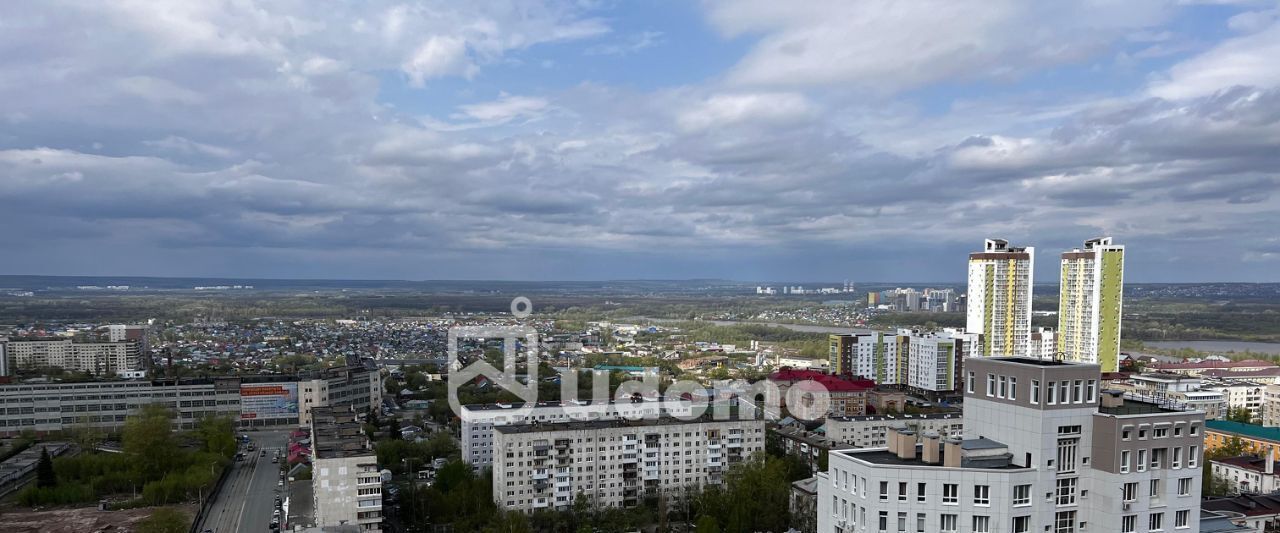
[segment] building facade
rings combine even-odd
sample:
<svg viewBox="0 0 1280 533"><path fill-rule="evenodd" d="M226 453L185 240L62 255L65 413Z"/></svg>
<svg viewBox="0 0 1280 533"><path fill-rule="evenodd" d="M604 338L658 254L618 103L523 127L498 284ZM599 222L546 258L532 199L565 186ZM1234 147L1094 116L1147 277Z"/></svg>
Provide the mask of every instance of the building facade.
<svg viewBox="0 0 1280 533"><path fill-rule="evenodd" d="M664 492L671 498L681 498L687 489L695 490L709 484L719 484L730 467L746 460L755 452L763 451L765 442L765 424L763 420L713 420L708 417L686 420L667 418L629 421L623 420L506 425L495 428L495 448L503 454L493 462L493 494L495 502L502 509L529 512L541 509L569 509L580 492L596 507L630 508L640 504L644 497Z"/></svg>
<svg viewBox="0 0 1280 533"><path fill-rule="evenodd" d="M54 367L69 371L78 371L100 376L111 376L120 371L139 369L140 360L140 344L134 340L125 340L114 342L74 342L70 339L62 338L36 338L34 339L11 339L0 344L6 344L0 351L5 353L13 370L31 370Z"/></svg>
<svg viewBox="0 0 1280 533"><path fill-rule="evenodd" d="M13 436L27 430L45 434L77 428L96 428L114 431L122 428L128 416L136 413L146 404L160 404L173 411L175 429L192 429L201 418L208 416L227 416L238 420L241 412L240 382L238 378L200 380L114 381L71 383L27 383L0 385L0 435Z"/></svg>
<svg viewBox="0 0 1280 533"><path fill-rule="evenodd" d="M332 408L323 407L313 409L311 414L312 464L312 482L315 525L319 527L353 525L365 532L380 532L382 519L382 480L376 456L365 435L354 411L350 407Z"/></svg>
<svg viewBox="0 0 1280 533"><path fill-rule="evenodd" d="M1200 412L1174 410L1112 394L1099 395L1100 370L1097 365L1018 358L980 358L967 361L964 412L964 437L947 439L930 431L921 438L907 428L890 428L886 447L831 451L828 470L818 474L818 531L843 533L921 531L951 533L1069 533L1093 531L1132 533L1198 531L1203 417Z"/></svg>
<svg viewBox="0 0 1280 533"><path fill-rule="evenodd" d="M1065 360L1099 364L1103 372L1116 372L1119 368L1119 352L1123 295L1124 245L1113 244L1111 237L1086 240L1083 248L1064 252L1061 256L1061 270L1057 341L1057 351L1062 353Z"/></svg>
<svg viewBox="0 0 1280 533"><path fill-rule="evenodd" d="M982 334L983 343L982 356L1027 356L1030 332L1032 292L1034 268L1034 247L1011 247L1007 241L999 239L986 239L983 251L970 254L968 269L968 290L966 298L966 332Z"/></svg>
<svg viewBox="0 0 1280 533"><path fill-rule="evenodd" d="M829 439L857 448L878 448L887 446L887 438L890 428L898 427L910 429L921 439L925 433L934 432L945 438L963 436L963 423L961 412L949 413L851 416L852 417L829 417L824 426L825 435Z"/></svg>
<svg viewBox="0 0 1280 533"><path fill-rule="evenodd" d="M900 385L923 394L949 392L958 389L960 370L964 359L980 352L981 335L948 328L932 332L907 329L900 329L895 332L879 332L852 334L834 334L829 336L830 367L834 374L859 376L873 381L878 385Z"/></svg>
<svg viewBox="0 0 1280 533"><path fill-rule="evenodd" d="M1273 454L1267 454L1262 457L1247 455L1210 460L1212 473L1216 477L1227 481L1234 493L1270 494L1280 490L1280 479L1275 470L1275 459Z"/></svg>
<svg viewBox="0 0 1280 533"><path fill-rule="evenodd" d="M461 421L461 451L463 460L471 464L477 469L492 465L496 449L494 437L496 427L518 424L605 420L617 420L625 416L629 418L655 418L663 415L689 417L695 406L689 401L654 401L618 404L612 402L603 408L587 402L540 402L526 409L524 404L518 403L475 404L462 406Z"/></svg>

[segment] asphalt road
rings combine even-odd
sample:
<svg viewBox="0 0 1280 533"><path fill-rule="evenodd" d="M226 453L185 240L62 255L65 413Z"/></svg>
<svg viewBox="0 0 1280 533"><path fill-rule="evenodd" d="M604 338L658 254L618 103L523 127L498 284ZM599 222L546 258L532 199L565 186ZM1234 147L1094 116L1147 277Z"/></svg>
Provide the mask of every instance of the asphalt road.
<svg viewBox="0 0 1280 533"><path fill-rule="evenodd" d="M251 453L247 452L243 461L233 463L232 471L197 532L210 529L217 533L270 532L269 525L275 508L274 499L279 493L278 483L281 479L279 465L271 462L274 452L283 449L287 442L288 431L259 431L247 433L257 449ZM261 453L264 448L267 452L265 457Z"/></svg>

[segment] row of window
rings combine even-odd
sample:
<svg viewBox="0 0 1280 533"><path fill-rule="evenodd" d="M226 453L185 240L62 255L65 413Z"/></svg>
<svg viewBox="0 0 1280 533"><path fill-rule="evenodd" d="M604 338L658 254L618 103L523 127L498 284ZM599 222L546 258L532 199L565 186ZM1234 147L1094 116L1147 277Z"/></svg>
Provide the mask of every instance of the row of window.
<svg viewBox="0 0 1280 533"><path fill-rule="evenodd" d="M1131 462L1131 458L1134 454L1132 450L1121 450L1119 469L1120 473L1128 473L1132 469L1142 473L1150 469L1158 469L1167 464L1170 469L1182 469L1183 453L1183 447L1143 449L1136 450L1136 462ZM1200 447L1196 445L1186 446L1186 468L1195 468L1199 466ZM1170 449L1172 452L1170 460Z"/></svg>

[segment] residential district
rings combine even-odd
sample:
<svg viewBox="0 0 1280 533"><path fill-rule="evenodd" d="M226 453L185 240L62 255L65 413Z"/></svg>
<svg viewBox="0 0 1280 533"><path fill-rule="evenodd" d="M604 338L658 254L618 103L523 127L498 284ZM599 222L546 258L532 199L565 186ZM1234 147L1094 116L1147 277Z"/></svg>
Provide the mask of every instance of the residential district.
<svg viewBox="0 0 1280 533"><path fill-rule="evenodd" d="M486 315L377 319L111 324L53 323L4 326L0 333L0 458L0 492L14 531L26 520L52 531L143 530L148 519L112 523L111 512L156 505L177 505L191 531L721 531L1050 533L1265 532L1280 527L1280 367L1267 361L1211 356L1189 360L1129 356L1120 350L1125 247L1100 237L1061 254L1058 328L1031 327L1035 249L991 238L969 256L967 292L900 290L869 295L867 305L965 312L966 327L849 331L828 336L823 358L759 339L737 344L693 337L676 324L590 321L569 328L553 319ZM514 367L539 397L526 403L487 377L449 382L463 364L500 359L504 340L450 336L460 326L518 326L538 332L536 345L524 337L513 351L535 355L536 364ZM142 465L156 458L140 451L140 434L187 435L197 469L145 472L133 481L116 480L85 466L121 454ZM626 379L654 381L662 390L612 395ZM755 378L768 385L758 395L725 385L729 378ZM590 376L607 378L610 397L592 398ZM232 446L215 447L211 427L232 436ZM823 407L814 417L799 415L815 404ZM696 382L694 389L668 388L677 382ZM586 375L573 389L565 377ZM176 479L199 474L188 487ZM784 295L811 290L787 286ZM448 394L463 404L455 413Z"/></svg>

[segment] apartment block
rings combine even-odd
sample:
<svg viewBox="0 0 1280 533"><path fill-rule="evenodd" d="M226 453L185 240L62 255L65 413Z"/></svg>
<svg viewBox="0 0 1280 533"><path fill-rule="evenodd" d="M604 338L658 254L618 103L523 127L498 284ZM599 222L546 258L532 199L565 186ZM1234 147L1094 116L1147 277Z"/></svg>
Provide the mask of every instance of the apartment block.
<svg viewBox="0 0 1280 533"><path fill-rule="evenodd" d="M1262 415L1262 425L1266 427L1280 427L1280 385L1267 385L1264 389L1264 393Z"/></svg>
<svg viewBox="0 0 1280 533"><path fill-rule="evenodd" d="M823 428L827 438L855 448L880 448L886 446L890 428L905 428L911 430L919 439L928 433L935 433L943 437L957 437L963 435L963 422L961 413L943 413L828 417Z"/></svg>
<svg viewBox="0 0 1280 533"><path fill-rule="evenodd" d="M1119 368L1119 351L1123 297L1124 245L1113 244L1111 237L1086 240L1083 247L1065 252L1061 255L1061 269L1057 343L1057 351L1062 353L1065 360L1099 364L1103 372L1116 372Z"/></svg>
<svg viewBox="0 0 1280 533"><path fill-rule="evenodd" d="M25 338L23 339L10 339L1 343L0 353L4 353L8 359L8 366L13 370L35 369L55 367L70 371L79 371L101 376L111 376L120 371L136 370L140 366L140 344L134 340L125 340L114 342L75 342L71 339L61 338Z"/></svg>
<svg viewBox="0 0 1280 533"><path fill-rule="evenodd" d="M855 375L874 381L878 385L902 385L915 392L926 394L952 391L958 389L960 370L964 359L980 352L981 335L947 328L933 333L901 328L895 332L881 332L829 335L829 363L834 374Z"/></svg>
<svg viewBox="0 0 1280 533"><path fill-rule="evenodd" d="M662 415L688 417L694 410L693 402L683 401L646 400L641 402L623 403L610 402L604 407L587 402L574 401L564 402L539 402L526 409L524 403L475 404L462 406L461 421L461 451L463 459L478 469L492 465L496 448L494 438L495 428L508 425L535 423L539 424L576 421L606 421L624 418L656 418Z"/></svg>
<svg viewBox="0 0 1280 533"><path fill-rule="evenodd" d="M1056 359L1058 350L1055 331L1050 328L1038 327L1030 332L1027 356L1034 358L1045 359Z"/></svg>
<svg viewBox="0 0 1280 533"><path fill-rule="evenodd" d="M1101 393L1099 365L1026 358L982 358L967 360L963 437L947 437L927 429L922 437L906 427L890 427L884 447L831 451L828 472L818 473L818 532L1069 533L1093 531L1132 533L1199 531L1200 467L1204 420L1201 412L1170 409L1154 403L1126 400L1121 394Z"/></svg>
<svg viewBox="0 0 1280 533"><path fill-rule="evenodd" d="M350 407L328 408L312 408L311 433L313 453L312 480L315 526L320 527L353 525L366 532L380 532L382 517L382 481L376 455L362 430L362 426L355 413Z"/></svg>
<svg viewBox="0 0 1280 533"><path fill-rule="evenodd" d="M970 254L968 269L968 290L966 300L966 332L983 334L983 356L1027 356L1030 334L1031 310L1034 264L1034 247L1011 247L1007 240L986 238L983 251Z"/></svg>
<svg viewBox="0 0 1280 533"><path fill-rule="evenodd" d="M146 404L161 404L175 413L174 426L178 429L191 429L203 417L214 415L238 419L241 413L240 378L223 379L138 381L113 381L70 383L25 383L0 385L0 435L13 436L28 430L43 434L81 427L99 428L114 431L122 428L128 415L137 413Z"/></svg>
<svg viewBox="0 0 1280 533"><path fill-rule="evenodd" d="M681 498L685 490L720 483L728 469L765 448L765 424L763 420L714 420L709 417L687 420L666 417L649 420L612 420L506 425L495 428L495 450L501 450L493 465L493 493L495 502L503 509L529 512L540 509L569 509L580 492L596 506L625 508L637 506L646 495L656 495L662 492L673 498Z"/></svg>
<svg viewBox="0 0 1280 533"><path fill-rule="evenodd" d="M1227 408L1231 411L1242 409L1247 410L1254 421L1262 422L1263 416L1266 385L1259 382L1241 381L1210 383L1201 387L1201 391L1215 391L1221 393L1226 401Z"/></svg>

